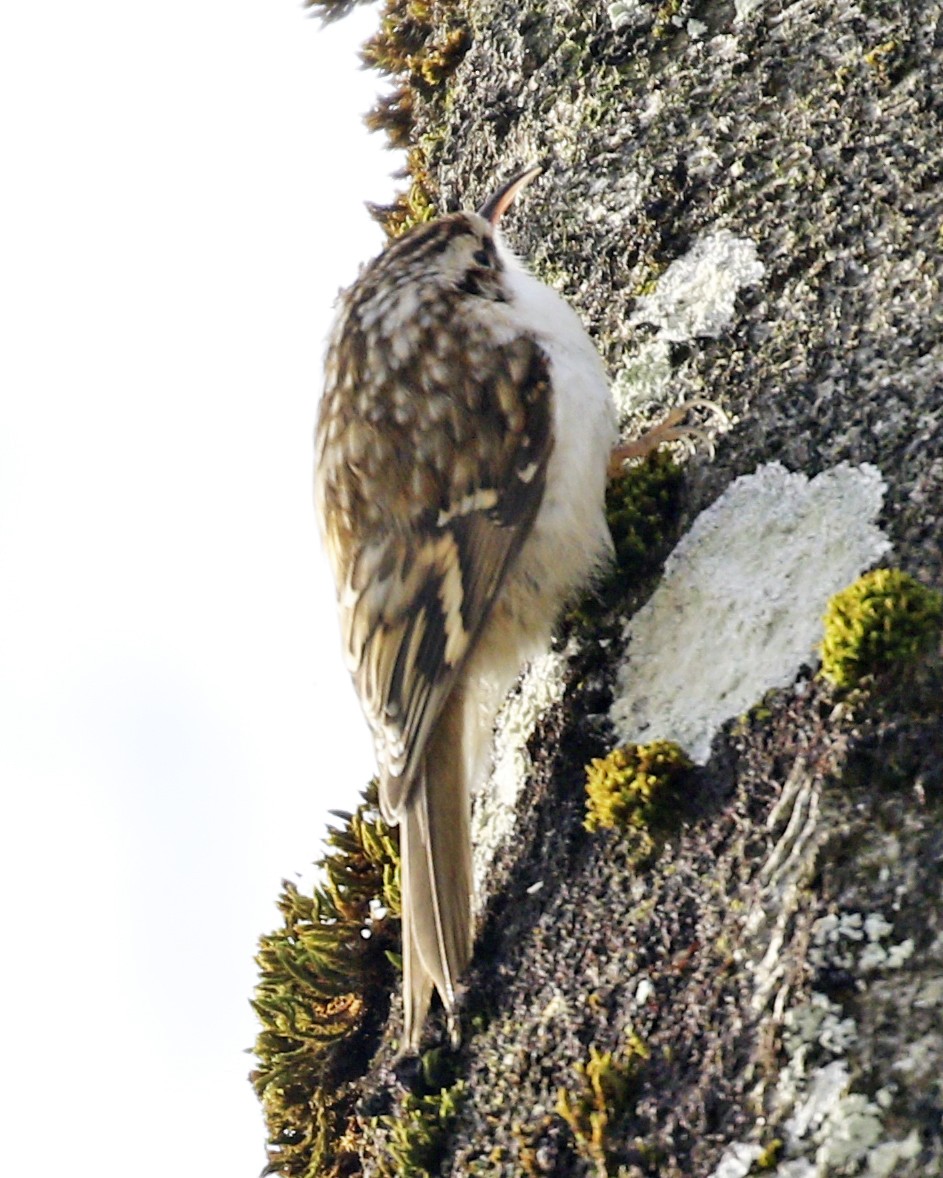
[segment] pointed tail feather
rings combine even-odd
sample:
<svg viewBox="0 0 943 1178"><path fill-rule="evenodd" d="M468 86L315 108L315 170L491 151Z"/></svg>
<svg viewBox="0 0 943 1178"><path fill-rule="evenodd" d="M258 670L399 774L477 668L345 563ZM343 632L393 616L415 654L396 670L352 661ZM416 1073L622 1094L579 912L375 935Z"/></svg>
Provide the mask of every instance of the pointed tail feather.
<svg viewBox="0 0 943 1178"><path fill-rule="evenodd" d="M471 892L472 876L469 824L469 799L462 748L463 710L459 699L448 702L428 742L419 779L408 802L400 824L402 882L405 1040L406 1050L416 1052L434 986L439 993L448 1016L454 1043L458 1039L454 1025L455 987L472 954Z"/></svg>

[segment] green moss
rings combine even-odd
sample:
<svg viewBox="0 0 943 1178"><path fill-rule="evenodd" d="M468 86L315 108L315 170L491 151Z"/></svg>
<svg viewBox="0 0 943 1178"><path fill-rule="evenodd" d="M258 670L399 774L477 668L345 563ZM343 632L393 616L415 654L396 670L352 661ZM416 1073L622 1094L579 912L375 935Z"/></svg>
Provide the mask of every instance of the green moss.
<svg viewBox="0 0 943 1178"><path fill-rule="evenodd" d="M898 41L893 38L876 46L863 56L865 61L872 69L878 67L885 59L898 51L900 47Z"/></svg>
<svg viewBox="0 0 943 1178"><path fill-rule="evenodd" d="M466 1088L461 1080L448 1087L427 1095L407 1095L397 1116L380 1119L388 1123L389 1131L388 1148L389 1164L383 1168L390 1178L429 1178L436 1173L445 1156L452 1129Z"/></svg>
<svg viewBox="0 0 943 1178"><path fill-rule="evenodd" d="M408 149L406 168L410 186L390 205L374 205L370 209L391 238L400 236L410 228L439 214L438 189L433 179L429 145L418 145L414 140L416 106L420 102L433 106L446 101L446 84L472 43L470 29L458 6L441 0L386 0L378 32L366 44L361 54L365 63L393 82L393 92L381 98L365 119L370 130L386 130L391 147Z"/></svg>
<svg viewBox="0 0 943 1178"><path fill-rule="evenodd" d="M891 79L893 71L903 55L901 43L895 39L890 39L877 45L864 55L864 61L881 83L888 83Z"/></svg>
<svg viewBox="0 0 943 1178"><path fill-rule="evenodd" d="M406 88L399 88L379 99L376 104L367 114L364 121L370 131L386 131L391 149L404 149L408 147L414 123L414 93Z"/></svg>
<svg viewBox="0 0 943 1178"><path fill-rule="evenodd" d="M420 0L388 0L378 33L368 41L362 52L364 63L426 98L432 98L453 72L469 48L471 41L467 25L456 16L454 7L447 10L440 5L425 3Z"/></svg>
<svg viewBox="0 0 943 1178"><path fill-rule="evenodd" d="M419 56L416 63L419 77L428 89L437 90L442 87L461 61L470 46L471 41L469 31L465 25L460 24L445 31L440 39L432 43L425 53Z"/></svg>
<svg viewBox="0 0 943 1178"><path fill-rule="evenodd" d="M824 637L820 648L822 677L842 690L856 688L865 678L909 665L939 640L943 629L943 593L925 586L901 570L879 569L868 573L830 599L824 617Z"/></svg>
<svg viewBox="0 0 943 1178"><path fill-rule="evenodd" d="M763 1150L753 1163L750 1173L760 1173L775 1169L782 1154L784 1144L781 1139L774 1139Z"/></svg>
<svg viewBox="0 0 943 1178"><path fill-rule="evenodd" d="M672 537L678 511L683 477L681 469L666 450L656 450L642 462L628 467L608 484L606 498L606 512L615 548L617 568L624 573L637 572L639 565L652 558L652 554L661 551Z"/></svg>
<svg viewBox="0 0 943 1178"><path fill-rule="evenodd" d="M414 142L417 102L433 105L446 103L446 84L473 42L469 25L459 5L443 0L385 0L377 33L364 45L361 56L365 64L392 82L392 90L380 98L364 120L371 130L386 132L391 148L408 149L406 170L410 186L389 205L371 205L371 212L393 239L413 226L438 215L438 189L432 178L428 146L424 149ZM307 6L328 21L345 15L362 0L306 0Z"/></svg>
<svg viewBox="0 0 943 1178"><path fill-rule="evenodd" d="M433 219L438 215L437 196L433 182L427 168L427 157L423 147L417 146L407 152L407 170L411 178L410 186L405 193L401 193L391 205L384 206L370 205L371 212L383 225L390 238L400 237L414 227Z"/></svg>
<svg viewBox="0 0 943 1178"><path fill-rule="evenodd" d="M519 1143L518 1159L520 1171L525 1178L540 1178L547 1171L540 1154L545 1142L556 1130L558 1122L555 1117L546 1114L535 1124L525 1126L520 1122L514 1123L513 1132Z"/></svg>
<svg viewBox="0 0 943 1178"><path fill-rule="evenodd" d="M399 864L396 837L379 816L375 783L355 814L338 813L343 825L328 831L328 851L318 863L320 881L309 896L287 881L278 902L283 927L261 938L256 960L260 970L253 1005L262 1027L254 1048L259 1064L250 1078L262 1105L268 1128L270 1171L292 1176L347 1174L353 1118L353 1099L345 1085L363 1073L386 1010L394 976L387 955L398 942Z"/></svg>
<svg viewBox="0 0 943 1178"><path fill-rule="evenodd" d="M626 1049L618 1055L608 1052L603 1053L591 1046L588 1060L576 1065L577 1083L573 1089L559 1088L555 1110L570 1127L578 1154L593 1166L598 1178L609 1178L614 1144L620 1136L615 1132L620 1121L633 1107L639 1069L650 1055L643 1042L631 1032Z"/></svg>
<svg viewBox="0 0 943 1178"><path fill-rule="evenodd" d="M669 741L657 741L647 745L630 744L617 748L604 758L594 759L587 768L587 814L584 825L587 830L618 829L631 836L635 845L633 856L642 859L650 857L655 850L658 839L677 827L677 805L681 797L681 788L693 764L679 746Z"/></svg>
<svg viewBox="0 0 943 1178"><path fill-rule="evenodd" d="M571 624L584 627L593 624L603 610L624 601L627 591L638 585L641 580L658 569L677 533L683 483L683 471L665 449L651 452L643 461L625 467L619 475L609 481L606 493L607 520L613 540L615 557L612 567L598 585L569 611L567 619Z"/></svg>
<svg viewBox="0 0 943 1178"><path fill-rule="evenodd" d="M681 8L682 0L664 0L657 10L652 31L653 38L662 39L670 32L674 30L673 19L679 12Z"/></svg>
<svg viewBox="0 0 943 1178"><path fill-rule="evenodd" d="M362 1104L358 1112L358 1164L348 1172L355 1175L367 1172L380 1178L430 1178L438 1172L447 1154L457 1115L465 1096L466 1084L457 1074L459 1057L449 1049L439 1048L425 1053L420 1059L421 1069L410 1076L408 1091L404 1091L400 1083L385 1086L386 1101L391 1110L380 1115L368 1115ZM379 1094L374 1092L368 1103L375 1103Z"/></svg>

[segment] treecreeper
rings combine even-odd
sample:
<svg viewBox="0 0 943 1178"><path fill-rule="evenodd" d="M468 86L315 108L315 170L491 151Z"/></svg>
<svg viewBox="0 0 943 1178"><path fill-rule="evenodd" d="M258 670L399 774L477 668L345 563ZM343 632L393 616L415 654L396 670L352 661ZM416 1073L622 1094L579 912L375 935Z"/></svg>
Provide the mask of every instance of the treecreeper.
<svg viewBox="0 0 943 1178"><path fill-rule="evenodd" d="M453 1045L460 1041L455 992L473 949L470 794L489 767L493 720L523 664L546 647L563 607L603 571L613 553L604 507L607 470L677 434L663 427L619 450L614 408L602 360L577 315L559 294L532 276L508 248L498 226L503 213L541 169L529 167L497 190L477 212L458 212L418 227L386 248L342 296L327 352L325 382L317 423L315 500L323 539L335 579L344 653L375 742L382 815L401 830L404 1050L416 1052L434 987L444 1005Z"/></svg>

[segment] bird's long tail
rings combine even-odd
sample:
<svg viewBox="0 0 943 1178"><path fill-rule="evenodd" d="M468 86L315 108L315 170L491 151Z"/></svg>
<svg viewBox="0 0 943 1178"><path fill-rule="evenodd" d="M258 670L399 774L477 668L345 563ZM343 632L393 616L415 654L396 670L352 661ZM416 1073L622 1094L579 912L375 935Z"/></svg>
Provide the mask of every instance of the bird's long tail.
<svg viewBox="0 0 943 1178"><path fill-rule="evenodd" d="M464 710L460 696L447 702L425 750L421 774L400 823L400 842L402 885L405 1049L416 1053L434 986L439 993L447 1013L453 1045L457 1045L458 1031L454 1015L456 982L472 956L472 874L469 823L469 794L463 750Z"/></svg>

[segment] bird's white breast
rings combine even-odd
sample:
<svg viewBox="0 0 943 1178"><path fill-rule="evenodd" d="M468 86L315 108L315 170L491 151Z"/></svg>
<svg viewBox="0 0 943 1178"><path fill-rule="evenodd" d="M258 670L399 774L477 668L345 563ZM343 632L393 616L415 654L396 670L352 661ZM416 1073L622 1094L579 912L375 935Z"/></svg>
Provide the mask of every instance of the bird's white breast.
<svg viewBox="0 0 943 1178"><path fill-rule="evenodd" d="M499 307L509 337L524 333L537 340L549 359L553 398L554 446L548 465L545 493L532 529L503 587L482 645L481 667L503 665L506 682L494 684L502 693L514 680L523 662L545 647L564 604L588 586L611 557L612 544L605 516L605 488L610 451L618 440L615 411L601 358L577 315L559 294L526 272L499 239L500 254L505 264L504 285L510 296L508 304L491 304L490 312Z"/></svg>

